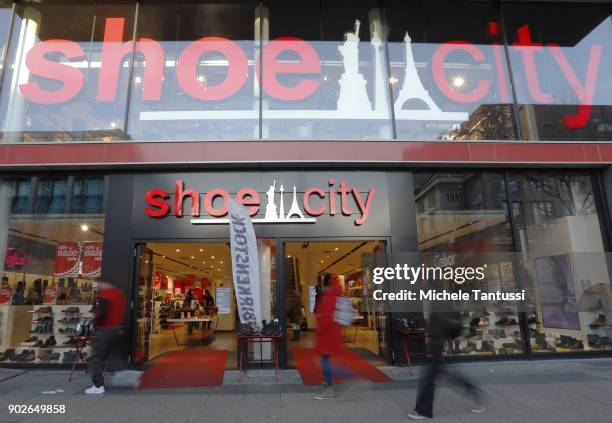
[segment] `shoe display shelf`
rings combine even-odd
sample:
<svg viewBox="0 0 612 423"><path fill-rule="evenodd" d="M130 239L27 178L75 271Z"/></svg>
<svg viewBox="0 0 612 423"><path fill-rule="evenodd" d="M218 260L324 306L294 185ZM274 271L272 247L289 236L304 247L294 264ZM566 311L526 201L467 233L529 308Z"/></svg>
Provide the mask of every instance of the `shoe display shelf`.
<svg viewBox="0 0 612 423"><path fill-rule="evenodd" d="M77 324L80 317L94 317L91 312L92 304L86 304L73 305L68 304L46 306L38 305L28 312L32 315L30 337L19 343L18 347L14 348L17 362L32 363L72 363L70 354L74 353L75 347L67 342L73 334ZM88 353L89 346L83 350ZM69 357L64 357L67 352Z"/></svg>
<svg viewBox="0 0 612 423"><path fill-rule="evenodd" d="M520 334L518 312L507 309L502 310L498 307L490 306L486 310L467 312L462 315L464 331L463 337L450 341L446 351L447 355L485 355L508 354L522 351L522 346ZM479 323L475 324L477 318Z"/></svg>
<svg viewBox="0 0 612 423"><path fill-rule="evenodd" d="M593 302L583 313L587 332L585 345L585 349L592 350L607 350L612 349L612 325L608 318L608 311L604 305L609 302L609 296L605 288L603 284L594 286L591 293L588 289L582 295Z"/></svg>

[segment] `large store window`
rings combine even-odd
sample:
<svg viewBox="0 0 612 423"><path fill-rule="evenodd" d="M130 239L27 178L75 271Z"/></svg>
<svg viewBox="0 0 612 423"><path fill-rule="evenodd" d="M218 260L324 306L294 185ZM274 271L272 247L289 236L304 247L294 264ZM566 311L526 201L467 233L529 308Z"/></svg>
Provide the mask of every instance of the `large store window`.
<svg viewBox="0 0 612 423"><path fill-rule="evenodd" d="M73 363L76 349L67 341L79 322L86 322L92 318L91 309L94 302L96 280L100 277L104 231L104 177L100 176L60 176L28 177L0 180L0 255L3 259L0 263L0 350L3 360L22 363Z"/></svg>
<svg viewBox="0 0 612 423"><path fill-rule="evenodd" d="M610 279L590 174L572 172L550 173L521 172L510 174L511 195L514 203L520 204L520 213L514 212L528 286L534 291L535 305L532 313L527 316L529 325L531 348L534 352L612 349L611 326L607 321L612 305Z"/></svg>
<svg viewBox="0 0 612 423"><path fill-rule="evenodd" d="M263 138L280 139L387 139L392 137L387 65L382 16L378 1L373 0L353 2L347 0L330 2L291 2L271 0L264 2L269 19L265 23L270 35L264 46L262 55L263 123Z"/></svg>
<svg viewBox="0 0 612 423"><path fill-rule="evenodd" d="M135 5L85 4L40 4L28 2L16 5L11 38L1 92L0 116L4 142L120 140L125 138L124 129L128 85L129 67L126 63L129 58L129 51L123 43L131 40Z"/></svg>
<svg viewBox="0 0 612 423"><path fill-rule="evenodd" d="M508 140L517 139L513 109L513 96L503 42L503 33L497 9L492 4L438 1L424 1L410 2L410 8L401 0L386 2L386 16L389 27L390 83L392 88L397 135L399 139L452 140Z"/></svg>
<svg viewBox="0 0 612 423"><path fill-rule="evenodd" d="M467 265L476 256L480 265L487 263L487 284L509 291L525 289L527 301L514 307L511 303L484 304L468 309L464 314L464 335L448 344L448 354L506 354L530 350L534 352L563 352L612 349L610 317L612 310L612 295L608 265L595 201L591 174L586 172L505 172L415 172L415 182L419 248L425 260L430 256L459 258L461 265Z"/></svg>
<svg viewBox="0 0 612 423"><path fill-rule="evenodd" d="M453 259L456 265L474 265L470 260L477 256L478 265L487 264L486 286L493 285L504 291L518 291L518 282L514 276L512 255L513 241L505 191L501 188L504 182L504 174L491 172L457 172L433 172L415 173L415 194L417 213L418 244L424 260ZM519 307L499 303L483 304L464 310L463 315L464 333L462 337L449 342L447 353L454 355L471 355L510 354L523 352L523 337L519 324ZM483 286L478 289L488 289Z"/></svg>
<svg viewBox="0 0 612 423"><path fill-rule="evenodd" d="M131 138L142 140L235 140L259 138L259 84L256 69L259 52L259 31L256 19L257 2L247 0L240 2L224 2L189 4L154 4L144 3L139 9L138 38L132 83L129 126L128 131Z"/></svg>
<svg viewBox="0 0 612 423"><path fill-rule="evenodd" d="M555 4L552 15L550 5L521 4L504 6L503 10L507 28L510 58L519 108L520 125L523 138L531 140L612 140L612 105L610 95L612 88L612 23L609 6Z"/></svg>

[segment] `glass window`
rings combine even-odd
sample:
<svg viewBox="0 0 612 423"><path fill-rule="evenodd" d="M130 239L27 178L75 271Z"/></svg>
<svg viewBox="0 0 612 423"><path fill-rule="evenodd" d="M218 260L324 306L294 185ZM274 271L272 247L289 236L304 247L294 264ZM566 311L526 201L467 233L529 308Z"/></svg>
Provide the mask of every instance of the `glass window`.
<svg viewBox="0 0 612 423"><path fill-rule="evenodd" d="M518 5L504 5L503 9L509 44L509 52L517 98L522 138L530 140L567 140L571 141L594 140L603 141L612 139L612 105L609 94L612 89L612 23L609 6L604 5L574 4L554 4L555 13L551 14L551 5L522 4Z"/></svg>
<svg viewBox="0 0 612 423"><path fill-rule="evenodd" d="M513 97L498 10L492 4L481 2L415 1L390 0L385 2L386 19L389 29L390 82L393 95L393 104L397 135L398 139L413 140L511 140L517 138L513 103Z"/></svg>
<svg viewBox="0 0 612 423"><path fill-rule="evenodd" d="M612 302L609 274L593 192L590 174L573 172L557 173L539 173L531 172L509 175L522 189L511 196L531 206L525 208L523 214L515 214L521 246L526 278L535 295L535 308L528 316L531 347L534 352L554 351L559 352L608 349L612 347L610 340L610 327L607 320ZM540 187L536 193L532 187Z"/></svg>
<svg viewBox="0 0 612 423"><path fill-rule="evenodd" d="M100 200L96 200L97 206L70 212L67 206L71 192L73 200L80 204L78 192L84 192L72 176L35 176L27 179L15 180L10 179L0 180L0 258L0 274L2 278L0 286L0 350L6 353L9 361L24 363L73 363L74 348L63 345L73 333L79 318L92 319L91 311L95 293L93 284L101 275L105 215ZM91 176L86 178L88 188L83 189L96 199L104 193L96 187L104 186L104 176Z"/></svg>
<svg viewBox="0 0 612 423"><path fill-rule="evenodd" d="M85 177L79 176L74 179L72 190L72 202L71 206L72 212L79 213L100 213L103 211L104 203L104 188L105 190L104 180L97 177Z"/></svg>
<svg viewBox="0 0 612 423"><path fill-rule="evenodd" d="M505 191L499 189L504 177L503 173L450 171L446 172L415 172L414 177L419 251L423 262L435 264L444 261L460 266L481 266L486 264L487 271L486 278L469 286L461 285L462 289L480 289L486 292L513 292L518 290L513 271L513 241ZM447 347L447 354L464 355L481 355L521 353L524 349L523 336L520 332L518 306L499 302L493 303L477 302L464 310L463 315L464 332L462 336L450 342Z"/></svg>
<svg viewBox="0 0 612 423"><path fill-rule="evenodd" d="M102 5L77 3L73 4L40 4L28 2L24 4L16 4L14 21L3 84L0 94L0 116L4 142L124 140L124 121L126 107L130 52L135 4Z"/></svg>
<svg viewBox="0 0 612 423"><path fill-rule="evenodd" d="M345 0L330 2L289 2L277 0L265 1L264 34L269 33L269 40L265 39L262 56L263 119L262 134L265 139L390 139L392 135L388 82L387 63L382 21L382 11L378 8L379 2L371 0L357 2Z"/></svg>
<svg viewBox="0 0 612 423"><path fill-rule="evenodd" d="M242 2L194 4L143 4L139 10L138 36L130 106L129 137L139 140L217 140L259 139L259 106L257 74L255 70L259 51L258 45L259 35L256 23L256 2L246 0Z"/></svg>

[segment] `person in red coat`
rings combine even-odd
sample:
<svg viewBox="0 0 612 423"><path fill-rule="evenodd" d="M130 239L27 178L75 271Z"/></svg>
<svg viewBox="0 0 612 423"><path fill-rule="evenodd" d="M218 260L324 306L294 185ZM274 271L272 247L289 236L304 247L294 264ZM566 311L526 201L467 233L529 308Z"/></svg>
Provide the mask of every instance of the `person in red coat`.
<svg viewBox="0 0 612 423"><path fill-rule="evenodd" d="M333 397L331 356L338 355L344 349L341 325L337 324L334 318L336 307L337 298L342 295L342 290L340 286L338 278L329 274L324 274L322 283L323 287L320 300L316 307L317 330L315 339L317 352L321 355L321 362L323 370L324 387L323 392L319 395L315 396L315 399L332 399ZM348 374L345 370L343 373Z"/></svg>

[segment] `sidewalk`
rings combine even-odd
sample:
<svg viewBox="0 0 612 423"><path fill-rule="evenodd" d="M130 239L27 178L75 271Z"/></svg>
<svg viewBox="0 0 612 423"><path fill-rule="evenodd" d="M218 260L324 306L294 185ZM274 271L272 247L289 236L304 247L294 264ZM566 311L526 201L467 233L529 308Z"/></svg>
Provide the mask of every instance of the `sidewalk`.
<svg viewBox="0 0 612 423"><path fill-rule="evenodd" d="M405 422L415 402L418 368L411 376L408 369L388 367L382 369L396 381L383 384L364 383L337 386L337 399L330 401L314 401L311 396L320 388L302 385L297 370L282 371L280 384L275 383L272 372L254 371L238 385L236 371L226 372L223 386L211 388L136 390L115 389L102 396L88 396L81 392L91 384L85 372L79 372L69 384L67 371L34 370L0 381L0 422L188 422L302 422L306 423L327 422L361 423L384 422ZM442 383L437 393L434 422L569 423L612 423L612 359L595 359L492 362L469 363L452 366L451 370L459 369L479 383L489 396L489 409L482 415L469 414L470 403L458 388ZM8 414L7 404L65 404L68 411L63 415L23 415ZM65 390L63 394L45 395L40 392L59 388ZM11 375L7 369L0 369L0 380Z"/></svg>

